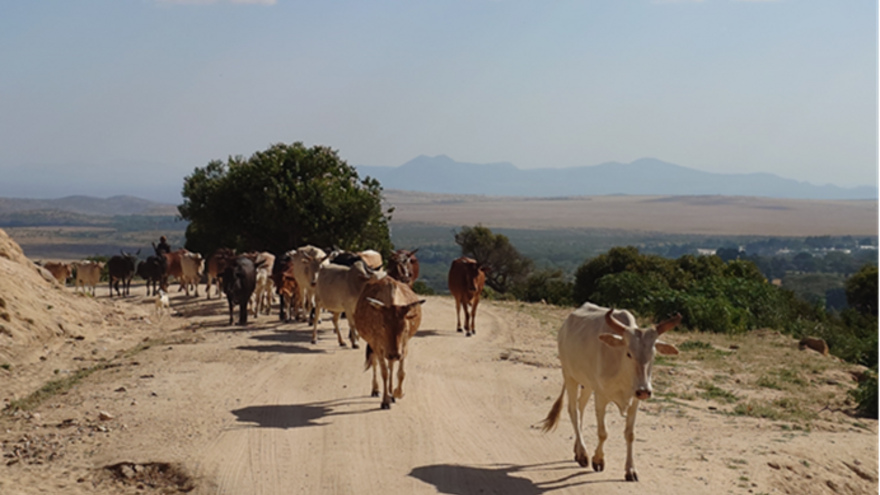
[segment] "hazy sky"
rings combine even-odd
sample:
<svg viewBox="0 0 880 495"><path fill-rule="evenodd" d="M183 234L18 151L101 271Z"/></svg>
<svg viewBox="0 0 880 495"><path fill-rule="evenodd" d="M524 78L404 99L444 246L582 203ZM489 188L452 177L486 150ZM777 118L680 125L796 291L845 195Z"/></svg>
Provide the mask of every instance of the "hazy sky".
<svg viewBox="0 0 880 495"><path fill-rule="evenodd" d="M650 157L709 172L767 172L816 184L876 185L878 172L878 16L876 0L682 1L620 0L324 0L320 1L0 0L0 163L2 196L60 195L55 190L106 196L172 182L177 198L184 176L211 160L250 154L278 142L330 145L351 164L397 166L421 154L446 154L458 161L480 163L509 161L521 168L570 167ZM32 181L41 181L43 190L27 189Z"/></svg>

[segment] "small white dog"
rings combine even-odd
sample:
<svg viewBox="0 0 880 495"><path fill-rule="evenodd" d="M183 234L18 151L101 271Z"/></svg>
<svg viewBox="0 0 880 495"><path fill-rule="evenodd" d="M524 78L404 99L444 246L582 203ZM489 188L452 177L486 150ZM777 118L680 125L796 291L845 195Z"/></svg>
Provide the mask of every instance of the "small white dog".
<svg viewBox="0 0 880 495"><path fill-rule="evenodd" d="M167 313L170 314L171 311L169 298L166 292L160 289L159 290L159 294L156 298L155 302L157 315L161 316Z"/></svg>

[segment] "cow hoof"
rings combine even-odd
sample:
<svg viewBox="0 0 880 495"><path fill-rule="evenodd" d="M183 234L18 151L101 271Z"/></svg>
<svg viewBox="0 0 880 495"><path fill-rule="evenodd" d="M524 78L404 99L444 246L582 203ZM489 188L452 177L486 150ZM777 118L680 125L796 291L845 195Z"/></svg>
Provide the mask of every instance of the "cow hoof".
<svg viewBox="0 0 880 495"><path fill-rule="evenodd" d="M360 349L359 344L355 343L352 344L352 349Z"/></svg>
<svg viewBox="0 0 880 495"><path fill-rule="evenodd" d="M592 467L594 471L599 472L603 471L604 469L604 459L598 459L594 458L592 462Z"/></svg>
<svg viewBox="0 0 880 495"><path fill-rule="evenodd" d="M473 334L471 332L467 332L466 335L467 337L471 337Z"/></svg>
<svg viewBox="0 0 880 495"><path fill-rule="evenodd" d="M316 339L312 339L311 342L312 344L316 344L317 342L317 340Z"/></svg>
<svg viewBox="0 0 880 495"><path fill-rule="evenodd" d="M390 398L390 402L392 403L396 403L396 400L394 396L391 396Z"/></svg>
<svg viewBox="0 0 880 495"><path fill-rule="evenodd" d="M460 328L457 328L457 332L461 333L462 332L464 331Z"/></svg>
<svg viewBox="0 0 880 495"><path fill-rule="evenodd" d="M580 466L585 468L589 466L589 460L588 456L584 455L575 455L575 460Z"/></svg>
<svg viewBox="0 0 880 495"><path fill-rule="evenodd" d="M390 403L383 402L381 405L381 409L383 410L387 410L391 408Z"/></svg>
<svg viewBox="0 0 880 495"><path fill-rule="evenodd" d="M626 473L625 478L627 482L636 482L638 481L638 477L635 471L634 471Z"/></svg>
<svg viewBox="0 0 880 495"><path fill-rule="evenodd" d="M340 347L347 347L347 345L343 342L341 342L339 343Z"/></svg>
<svg viewBox="0 0 880 495"><path fill-rule="evenodd" d="M379 397L380 393L379 394L378 390L373 390L371 393L371 397Z"/></svg>

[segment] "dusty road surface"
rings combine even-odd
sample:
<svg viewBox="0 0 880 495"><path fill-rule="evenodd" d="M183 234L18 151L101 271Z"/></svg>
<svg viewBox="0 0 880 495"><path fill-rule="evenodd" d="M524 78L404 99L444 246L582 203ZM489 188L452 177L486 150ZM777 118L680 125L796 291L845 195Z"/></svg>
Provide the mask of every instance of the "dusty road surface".
<svg viewBox="0 0 880 495"><path fill-rule="evenodd" d="M223 302L175 296L172 303L178 314L155 321L150 301L138 295L122 303L99 302L132 309L131 332L149 339L148 348L114 358L115 366L96 372L67 392L50 398L35 410L6 420L5 452L26 437L57 452L53 459L34 455L0 468L0 493L124 493L177 492L237 494L285 494L494 493L503 494L578 493L875 493L877 489L877 422L831 419L824 428L800 432L768 420L722 415L698 401L688 407L654 400L643 403L636 426L635 460L641 482L623 482L625 452L622 417L609 408L605 472L580 469L573 461L571 428L565 415L557 431L544 435L534 426L546 415L562 386L551 327L512 305L483 304L477 319L477 335L469 339L456 332L452 299L432 296L424 306L423 324L409 351L404 397L387 410L379 410L379 399L370 397L370 374L363 369L364 351L338 347L329 321L322 322L318 345L312 345L304 323L282 324L274 316L261 316L246 328L228 326ZM585 418L588 449L595 449L595 421L590 404ZM77 353L91 357L96 347L81 339ZM67 359L61 349L42 362Z"/></svg>

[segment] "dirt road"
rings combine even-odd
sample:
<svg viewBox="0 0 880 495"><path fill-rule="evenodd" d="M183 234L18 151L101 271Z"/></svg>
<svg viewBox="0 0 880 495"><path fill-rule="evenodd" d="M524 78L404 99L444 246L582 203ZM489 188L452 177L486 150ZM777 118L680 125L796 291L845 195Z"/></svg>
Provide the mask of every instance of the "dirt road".
<svg viewBox="0 0 880 495"><path fill-rule="evenodd" d="M116 480L99 469L124 463L138 468L166 463L179 466L188 483L178 485L202 494L364 494L431 493L466 494L617 493L868 493L877 491L877 422L856 429L847 423L821 430L791 431L765 420L717 414L699 400L692 407L656 400L643 403L636 426L635 462L641 482L623 483L625 452L622 418L609 408L605 472L580 469L573 460L571 428L565 417L556 431L545 435L535 428L562 388L552 333L529 314L491 303L480 305L475 338L456 333L453 300L445 297L428 297L421 329L411 344L403 397L388 410L380 410L378 398L369 397L371 374L364 371L364 351L338 347L329 320L320 324L319 344L312 345L305 324L282 324L264 315L246 328L228 326L223 302L174 296L173 304L180 316L163 318L151 338L161 334L164 341L121 361L123 365L97 373L66 394L47 401L35 417L15 423L6 438L53 433L66 439L65 420L92 426L87 437L69 441L59 460L37 464L20 463L0 469L0 493L143 493L152 489L135 473L122 471ZM595 449L595 420L589 404L585 418L588 449ZM148 301L131 298L132 311L149 309ZM113 419L97 422L99 411L109 412ZM148 336L149 329L131 328Z"/></svg>

